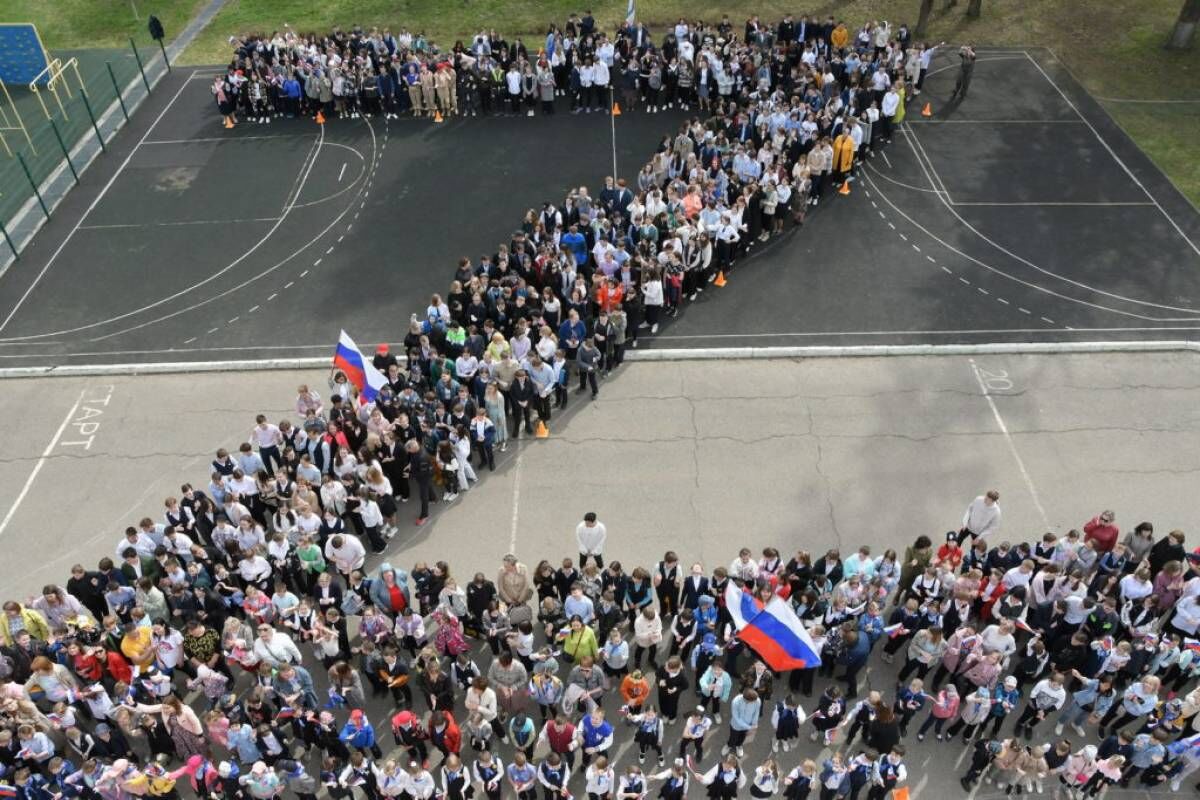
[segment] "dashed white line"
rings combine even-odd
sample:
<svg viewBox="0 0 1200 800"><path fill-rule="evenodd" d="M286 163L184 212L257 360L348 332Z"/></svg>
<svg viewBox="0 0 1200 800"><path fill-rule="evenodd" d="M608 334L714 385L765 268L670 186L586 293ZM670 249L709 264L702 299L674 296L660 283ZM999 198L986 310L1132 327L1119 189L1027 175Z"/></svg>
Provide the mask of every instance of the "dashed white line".
<svg viewBox="0 0 1200 800"><path fill-rule="evenodd" d="M1030 314L1031 312L1025 308L1019 307L1018 308L1019 311L1025 314Z"/></svg>
<svg viewBox="0 0 1200 800"><path fill-rule="evenodd" d="M1041 320L1049 324L1056 324L1054 320L1048 318L1043 316Z"/></svg>
<svg viewBox="0 0 1200 800"><path fill-rule="evenodd" d="M908 240L907 236L899 232L899 236L903 241L907 242Z"/></svg>
<svg viewBox="0 0 1200 800"><path fill-rule="evenodd" d="M867 197L871 197L871 193L870 190L865 190L865 193Z"/></svg>
<svg viewBox="0 0 1200 800"><path fill-rule="evenodd" d="M357 219L359 217L361 212L355 212L354 217L354 219Z"/></svg>
<svg viewBox="0 0 1200 800"><path fill-rule="evenodd" d="M255 305L249 309L247 313L253 313L259 309L260 307L259 305Z"/></svg>
<svg viewBox="0 0 1200 800"><path fill-rule="evenodd" d="M877 209L878 207L876 202L872 200L871 203L872 207Z"/></svg>
<svg viewBox="0 0 1200 800"><path fill-rule="evenodd" d="M353 223L351 223L346 227L346 232L348 233L352 230L353 226Z"/></svg>
<svg viewBox="0 0 1200 800"><path fill-rule="evenodd" d="M915 244L911 245L914 250L919 253L921 252L921 249Z"/></svg>
<svg viewBox="0 0 1200 800"><path fill-rule="evenodd" d="M1008 305L1009 305L1009 301L1005 299L997 297L997 301L1003 304Z"/></svg>
<svg viewBox="0 0 1200 800"><path fill-rule="evenodd" d="M360 202L360 209L363 208L365 208L365 202L364 200L361 204Z"/></svg>
<svg viewBox="0 0 1200 800"><path fill-rule="evenodd" d="M207 332L207 334L211 334L219 330L218 326L210 329Z"/></svg>
<svg viewBox="0 0 1200 800"><path fill-rule="evenodd" d="M268 302L273 300L274 299L278 296L277 293L272 293L267 299Z"/></svg>
<svg viewBox="0 0 1200 800"><path fill-rule="evenodd" d="M896 227L894 223L888 222L889 227L893 230L896 230Z"/></svg>
<svg viewBox="0 0 1200 800"><path fill-rule="evenodd" d="M185 345L190 344L196 341L198 337L192 337L184 342Z"/></svg>
<svg viewBox="0 0 1200 800"><path fill-rule="evenodd" d="M291 288L294 284L294 282L289 282L282 288L287 289Z"/></svg>
<svg viewBox="0 0 1200 800"><path fill-rule="evenodd" d="M886 219L886 216L883 211L878 211L879 215L881 219Z"/></svg>
<svg viewBox="0 0 1200 800"><path fill-rule="evenodd" d="M344 162L342 166L340 172L339 170L338 182L341 182L344 176L347 166L347 162Z"/></svg>
<svg viewBox="0 0 1200 800"><path fill-rule="evenodd" d="M978 291L982 294L987 295L991 294L988 291L980 287L977 287L977 291Z"/></svg>
<svg viewBox="0 0 1200 800"><path fill-rule="evenodd" d="M227 321L227 324L232 324L239 320L241 316L235 316Z"/></svg>
<svg viewBox="0 0 1200 800"><path fill-rule="evenodd" d="M299 276L301 278L305 277L308 273L309 275L309 270L304 270L306 271L301 272Z"/></svg>
<svg viewBox="0 0 1200 800"><path fill-rule="evenodd" d="M320 263L322 263L323 258L318 258L313 264L312 266L315 267L319 266Z"/></svg>
<svg viewBox="0 0 1200 800"><path fill-rule="evenodd" d="M941 269L948 274L953 274L951 270L948 268L942 265Z"/></svg>
<svg viewBox="0 0 1200 800"><path fill-rule="evenodd" d="M936 260L932 256L926 255L927 260L931 262L932 263L937 263Z"/></svg>
<svg viewBox="0 0 1200 800"><path fill-rule="evenodd" d="M326 251L326 255L327 255L333 252L334 248L334 246L330 246Z"/></svg>
<svg viewBox="0 0 1200 800"><path fill-rule="evenodd" d="M337 242L340 243L344 240L345 236L345 234L339 236Z"/></svg>
<svg viewBox="0 0 1200 800"><path fill-rule="evenodd" d="M368 198L369 196L369 191L366 191L364 194L364 199Z"/></svg>
<svg viewBox="0 0 1200 800"><path fill-rule="evenodd" d="M959 280L963 283L967 285L970 285L970 281L962 277L959 277Z"/></svg>

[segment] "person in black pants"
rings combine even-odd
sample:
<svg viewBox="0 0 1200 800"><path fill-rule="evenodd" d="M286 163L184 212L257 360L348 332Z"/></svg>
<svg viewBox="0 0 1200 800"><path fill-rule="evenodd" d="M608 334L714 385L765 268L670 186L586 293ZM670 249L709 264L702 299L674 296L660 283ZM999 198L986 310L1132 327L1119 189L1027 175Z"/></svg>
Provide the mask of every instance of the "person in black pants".
<svg viewBox="0 0 1200 800"><path fill-rule="evenodd" d="M419 442L414 439L409 441L406 446L406 450L409 456L410 466L410 477L416 484L421 505L420 513L415 522L419 526L425 524L429 516L429 502L435 499L433 484L433 464L428 455L423 451Z"/></svg>
<svg viewBox="0 0 1200 800"><path fill-rule="evenodd" d="M535 391L534 386L527 373L524 369L518 369L508 391L508 395L513 418L513 427L511 436L514 440L519 439L520 430L523 423L526 434L532 434L531 416L534 405Z"/></svg>
<svg viewBox="0 0 1200 800"><path fill-rule="evenodd" d="M967 773L960 779L960 783L964 790L969 792L982 773L999 753L1003 744L997 740L980 739L975 744L973 752L971 765Z"/></svg>

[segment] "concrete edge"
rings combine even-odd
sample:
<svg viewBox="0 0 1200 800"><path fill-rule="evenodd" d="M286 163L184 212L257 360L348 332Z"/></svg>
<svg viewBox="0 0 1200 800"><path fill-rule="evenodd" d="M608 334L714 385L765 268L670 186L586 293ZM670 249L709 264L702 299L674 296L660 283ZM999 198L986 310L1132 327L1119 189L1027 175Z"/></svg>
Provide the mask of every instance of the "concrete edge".
<svg viewBox="0 0 1200 800"><path fill-rule="evenodd" d="M779 359L1026 354L1078 354L1112 352L1200 352L1200 343L1184 340L1109 342L996 343L986 344L761 347L626 350L627 361L648 362L732 359ZM331 359L322 357L245 360L16 367L0 369L0 379L51 377L73 377L178 374L258 370L318 369L331 367Z"/></svg>

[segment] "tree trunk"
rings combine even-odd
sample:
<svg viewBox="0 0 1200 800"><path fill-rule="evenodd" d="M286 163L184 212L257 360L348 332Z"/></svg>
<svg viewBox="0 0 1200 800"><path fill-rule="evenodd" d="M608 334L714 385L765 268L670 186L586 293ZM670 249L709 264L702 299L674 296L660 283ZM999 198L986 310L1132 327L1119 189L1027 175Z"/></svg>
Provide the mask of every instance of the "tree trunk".
<svg viewBox="0 0 1200 800"><path fill-rule="evenodd" d="M967 16L973 18L978 18L981 13L982 0L970 0L966 13Z"/></svg>
<svg viewBox="0 0 1200 800"><path fill-rule="evenodd" d="M921 0L918 21L914 33L914 37L918 39L925 37L928 23L933 7L933 0Z"/></svg>
<svg viewBox="0 0 1200 800"><path fill-rule="evenodd" d="M1167 46L1168 49L1186 50L1191 47L1197 25L1200 21L1200 0L1184 0L1180 13Z"/></svg>

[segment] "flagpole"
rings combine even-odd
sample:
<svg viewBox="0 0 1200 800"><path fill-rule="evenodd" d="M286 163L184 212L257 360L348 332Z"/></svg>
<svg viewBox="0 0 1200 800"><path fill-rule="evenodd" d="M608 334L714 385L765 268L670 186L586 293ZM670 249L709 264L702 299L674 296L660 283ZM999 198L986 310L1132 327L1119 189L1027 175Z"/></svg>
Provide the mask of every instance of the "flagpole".
<svg viewBox="0 0 1200 800"><path fill-rule="evenodd" d="M615 90L610 82L610 99L609 112L611 127L612 157L612 173L615 182L619 177L617 167L617 154L615 124L615 114L612 113L615 101Z"/></svg>

